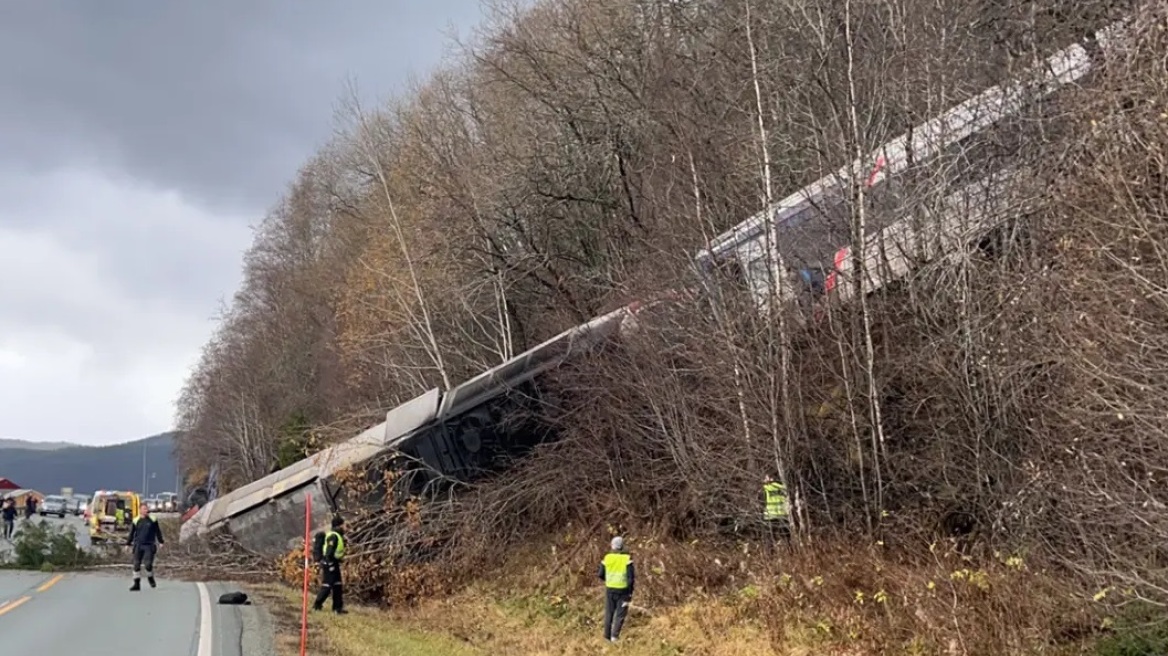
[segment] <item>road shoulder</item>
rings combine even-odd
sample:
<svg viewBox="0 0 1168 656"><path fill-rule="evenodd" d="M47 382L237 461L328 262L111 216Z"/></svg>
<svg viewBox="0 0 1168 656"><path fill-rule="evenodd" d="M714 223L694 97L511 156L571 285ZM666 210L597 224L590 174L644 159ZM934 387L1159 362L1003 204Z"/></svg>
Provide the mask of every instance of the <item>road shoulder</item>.
<svg viewBox="0 0 1168 656"><path fill-rule="evenodd" d="M216 654L247 656L276 656L272 645L275 638L271 614L249 585L231 581L205 582L210 599L213 629ZM238 591L247 594L250 605L231 605L218 603L220 596L226 593Z"/></svg>
<svg viewBox="0 0 1168 656"><path fill-rule="evenodd" d="M477 649L465 641L441 631L428 631L374 608L350 604L348 615L338 616L328 612L309 612L308 653L324 656L364 656L368 654L394 654L402 656L473 656L490 653L509 653ZM271 609L276 636L277 656L293 656L299 653L301 614L301 592L279 584L268 584L255 587L264 605ZM315 594L315 585L311 592Z"/></svg>
<svg viewBox="0 0 1168 656"><path fill-rule="evenodd" d="M241 590L247 594L253 603L249 605L240 607L241 623L241 648L242 656L277 656L275 629L271 613L263 602L255 596L254 590L241 586Z"/></svg>

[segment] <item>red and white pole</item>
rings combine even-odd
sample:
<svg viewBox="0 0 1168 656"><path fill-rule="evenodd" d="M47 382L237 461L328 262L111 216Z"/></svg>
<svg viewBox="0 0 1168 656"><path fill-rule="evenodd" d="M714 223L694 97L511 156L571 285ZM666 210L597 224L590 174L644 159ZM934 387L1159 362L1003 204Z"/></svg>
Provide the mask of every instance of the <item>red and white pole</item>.
<svg viewBox="0 0 1168 656"><path fill-rule="evenodd" d="M308 603L311 559L311 544L312 540L311 533L311 494L306 493L305 498L304 558L303 573L302 606L300 653L300 656L306 656L307 640Z"/></svg>

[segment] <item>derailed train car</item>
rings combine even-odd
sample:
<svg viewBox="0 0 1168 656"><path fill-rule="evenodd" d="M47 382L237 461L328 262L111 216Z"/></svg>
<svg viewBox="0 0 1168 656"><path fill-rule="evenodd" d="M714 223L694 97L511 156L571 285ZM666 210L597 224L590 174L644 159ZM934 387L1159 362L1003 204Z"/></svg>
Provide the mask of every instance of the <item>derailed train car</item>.
<svg viewBox="0 0 1168 656"><path fill-rule="evenodd" d="M417 494L444 480L471 480L494 469L502 457L521 453L546 438L534 412L514 412L533 401L532 382L541 374L559 366L567 359L590 350L610 339L639 308L639 303L616 310L564 332L444 393L434 388L389 411L384 422L370 428L354 438L328 448L205 504L181 528L180 540L223 532L231 535L242 547L268 556L287 552L304 535L304 498L312 496L313 526L325 527L344 491L342 473L392 455L406 473L403 492ZM530 421L512 422L507 418L527 415Z"/></svg>
<svg viewBox="0 0 1168 656"><path fill-rule="evenodd" d="M1022 113L1050 102L1056 114L1059 91L1081 84L1124 44L1138 27L1130 16L1101 28L1080 43L1074 43L1054 53L1012 79L992 87L930 119L783 199L713 239L694 259L711 295L716 296L717 284L727 278L747 287L759 308L769 312L769 304L817 303L829 297L845 301L855 289L844 281L860 278L866 294L909 273L914 261L929 260L966 242L980 237L1017 214L1004 207L970 212L976 199L997 206L1005 199L994 199L996 191L1030 168L1027 162L1017 161L1018 152L993 152L992 143L1024 141L1033 130L1031 117ZM850 181L860 179L871 211L863 241L871 245L861 271L852 271L852 237L849 211ZM905 197L917 198L926 190L944 199L936 212L942 219L915 226ZM894 242L898 248L890 257L880 245ZM939 230L941 239L924 233Z"/></svg>

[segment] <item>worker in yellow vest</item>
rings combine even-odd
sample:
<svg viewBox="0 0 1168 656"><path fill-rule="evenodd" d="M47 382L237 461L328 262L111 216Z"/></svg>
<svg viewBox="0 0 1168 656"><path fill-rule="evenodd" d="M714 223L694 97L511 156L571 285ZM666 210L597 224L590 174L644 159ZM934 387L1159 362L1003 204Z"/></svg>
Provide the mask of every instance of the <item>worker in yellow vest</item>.
<svg viewBox="0 0 1168 656"><path fill-rule="evenodd" d="M332 612L345 615L348 611L343 608L343 585L341 567L346 548L343 527L344 522L342 517L336 515L332 520L331 525L332 529L326 533L321 563L320 564L322 584L314 603L313 609L319 611L323 609L323 603L332 595Z"/></svg>
<svg viewBox="0 0 1168 656"><path fill-rule="evenodd" d="M769 543L772 548L777 544L781 537L784 541L789 535L790 528L789 515L789 504L785 486L769 474L764 477L763 488L763 494L764 502L763 517Z"/></svg>
<svg viewBox="0 0 1168 656"><path fill-rule="evenodd" d="M628 611L635 585L635 569L630 555L626 552L623 537L617 536L611 540L611 550L604 558L599 569L599 577L605 584L606 589L604 623L604 638L613 643L617 641Z"/></svg>

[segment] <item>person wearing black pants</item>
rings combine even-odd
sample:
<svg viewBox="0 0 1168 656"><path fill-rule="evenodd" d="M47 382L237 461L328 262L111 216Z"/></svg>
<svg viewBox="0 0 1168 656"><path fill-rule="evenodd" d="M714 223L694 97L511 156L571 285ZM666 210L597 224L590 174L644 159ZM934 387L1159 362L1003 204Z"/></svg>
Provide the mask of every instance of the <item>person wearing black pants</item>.
<svg viewBox="0 0 1168 656"><path fill-rule="evenodd" d="M332 519L332 529L326 535L320 567L322 584L312 608L317 611L322 610L325 601L332 595L332 611L339 614L344 614L348 612L343 607L343 585L341 567L345 552L345 541L343 529L343 519L337 516Z"/></svg>
<svg viewBox="0 0 1168 656"><path fill-rule="evenodd" d="M3 508L0 512L3 522L3 538L6 540L11 540L14 533L14 527L17 514L17 510L15 504L11 499L4 500Z"/></svg>
<svg viewBox="0 0 1168 656"><path fill-rule="evenodd" d="M156 585L153 570L154 561L157 549L164 544L164 538L160 525L149 514L148 508L144 504L140 508L140 516L135 519L126 542L133 552L133 583L129 591L139 591L141 569L145 567L150 587L155 589Z"/></svg>
<svg viewBox="0 0 1168 656"><path fill-rule="evenodd" d="M611 550L604 558L599 568L599 579L605 583L606 592L603 631L605 640L615 643L618 639L625 620L635 588L635 568L630 555L626 552L623 537L617 536L611 540Z"/></svg>

